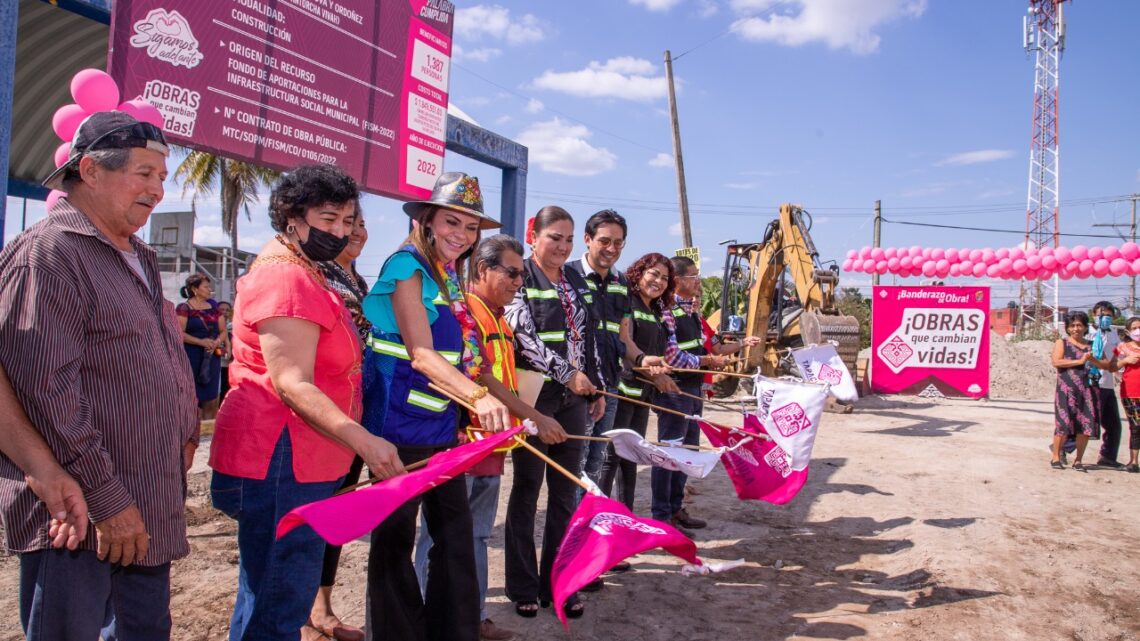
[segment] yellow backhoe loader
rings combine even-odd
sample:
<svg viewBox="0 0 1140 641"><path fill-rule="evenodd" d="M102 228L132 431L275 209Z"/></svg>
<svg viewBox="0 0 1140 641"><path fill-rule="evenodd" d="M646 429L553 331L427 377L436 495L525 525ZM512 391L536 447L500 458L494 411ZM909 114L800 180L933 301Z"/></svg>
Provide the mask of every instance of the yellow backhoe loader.
<svg viewBox="0 0 1140 641"><path fill-rule="evenodd" d="M794 363L789 356L789 348L834 341L838 346L838 352L850 371L855 373L859 344L860 328L855 317L840 314L835 305L839 268L833 263L825 269L810 236L811 216L801 206L786 203L780 206L779 218L768 224L761 242L728 245L727 250L720 310L711 315L707 322L729 340L751 335L765 338L764 344L746 349L733 371L777 376L795 372ZM735 392L741 378L718 376L715 385L717 396L728 396Z"/></svg>

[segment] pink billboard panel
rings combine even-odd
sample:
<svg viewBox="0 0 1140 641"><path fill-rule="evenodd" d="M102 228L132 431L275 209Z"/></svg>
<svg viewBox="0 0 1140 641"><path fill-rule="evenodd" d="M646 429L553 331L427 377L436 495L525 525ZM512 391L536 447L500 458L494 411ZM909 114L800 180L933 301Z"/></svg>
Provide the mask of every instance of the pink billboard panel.
<svg viewBox="0 0 1140 641"><path fill-rule="evenodd" d="M874 393L915 394L922 396L951 396L980 398L989 395L989 287L877 286L873 288L872 321L871 383Z"/></svg>
<svg viewBox="0 0 1140 641"><path fill-rule="evenodd" d="M177 144L281 170L323 161L342 167L368 191L406 200L427 197L442 168L445 144L454 5L446 0L401 0L378 2L339 0L213 0L209 1L115 0L108 68L126 100L141 98L153 103L163 115L167 137Z"/></svg>

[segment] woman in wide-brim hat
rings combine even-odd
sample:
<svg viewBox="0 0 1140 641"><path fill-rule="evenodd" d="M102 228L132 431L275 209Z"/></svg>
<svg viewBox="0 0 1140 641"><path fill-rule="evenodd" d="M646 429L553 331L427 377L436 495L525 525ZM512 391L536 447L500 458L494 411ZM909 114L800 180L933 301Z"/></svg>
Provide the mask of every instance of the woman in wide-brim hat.
<svg viewBox="0 0 1140 641"><path fill-rule="evenodd" d="M418 223L396 252L386 261L376 282L363 304L363 312L373 326L365 361L385 383L374 392L387 398L366 399L365 426L396 445L400 458L407 463L422 460L457 444L458 410L456 404L429 386L433 383L473 405L483 427L496 431L508 428L510 420L506 407L476 382L482 364L474 322L467 309L463 293L467 260L483 229L501 226L484 214L478 179L459 172L441 174L428 201L408 202L403 209ZM367 583L373 640L448 639L458 641L477 641L479 628L479 593L475 567L472 524L464 478L459 476L402 505L372 533ZM429 579L422 598L411 558L420 503L434 544L429 556Z"/></svg>

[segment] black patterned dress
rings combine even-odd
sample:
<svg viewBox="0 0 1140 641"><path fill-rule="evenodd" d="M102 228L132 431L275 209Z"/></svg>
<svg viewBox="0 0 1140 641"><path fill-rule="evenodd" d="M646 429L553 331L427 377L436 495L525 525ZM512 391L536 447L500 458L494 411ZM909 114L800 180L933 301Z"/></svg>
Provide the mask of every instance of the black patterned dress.
<svg viewBox="0 0 1140 641"><path fill-rule="evenodd" d="M1097 412L1098 408L1096 391L1089 385L1086 366L1057 368L1057 382L1055 400L1055 436L1073 437L1078 434L1093 436L1099 424ZM1067 360L1077 360L1090 351L1091 346L1079 348L1066 339L1062 339L1063 347L1063 358Z"/></svg>

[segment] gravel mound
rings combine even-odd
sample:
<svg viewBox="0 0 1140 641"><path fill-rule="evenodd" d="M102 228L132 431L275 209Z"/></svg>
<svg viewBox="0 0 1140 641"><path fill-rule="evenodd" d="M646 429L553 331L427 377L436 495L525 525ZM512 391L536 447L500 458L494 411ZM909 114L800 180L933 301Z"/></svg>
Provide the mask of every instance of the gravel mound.
<svg viewBox="0 0 1140 641"><path fill-rule="evenodd" d="M997 333L990 332L990 387L989 394L991 398L1038 400L1050 400L1054 396L1056 381L1056 371L1051 364L1052 341L1042 340L1009 341Z"/></svg>

